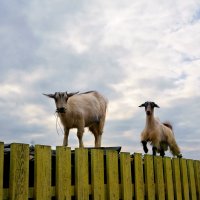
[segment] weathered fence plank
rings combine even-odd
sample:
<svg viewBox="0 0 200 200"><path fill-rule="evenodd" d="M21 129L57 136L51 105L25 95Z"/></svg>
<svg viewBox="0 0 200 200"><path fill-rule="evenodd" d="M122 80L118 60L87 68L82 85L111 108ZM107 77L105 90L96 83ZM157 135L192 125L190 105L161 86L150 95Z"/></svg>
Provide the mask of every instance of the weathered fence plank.
<svg viewBox="0 0 200 200"><path fill-rule="evenodd" d="M71 149L67 147L59 146L57 146L56 149L56 199L62 200L67 199L71 199L71 160Z"/></svg>
<svg viewBox="0 0 200 200"><path fill-rule="evenodd" d="M165 187L163 171L163 160L161 156L154 156L154 163L155 179L156 195L156 199L159 200L165 200Z"/></svg>
<svg viewBox="0 0 200 200"><path fill-rule="evenodd" d="M92 191L92 195L93 199L98 200L106 200L105 194L104 179L104 151L102 150L92 149L91 152L91 177Z"/></svg>
<svg viewBox="0 0 200 200"><path fill-rule="evenodd" d="M149 155L145 155L144 157L144 161L145 177L145 185L146 195L148 200L155 200L155 183L154 178L153 161L153 156Z"/></svg>
<svg viewBox="0 0 200 200"><path fill-rule="evenodd" d="M166 196L167 200L173 200L174 198L174 191L173 184L172 169L171 158L167 157L166 156L163 160L164 164L164 175L166 187Z"/></svg>
<svg viewBox="0 0 200 200"><path fill-rule="evenodd" d="M122 196L122 200L132 200L133 196L132 192L133 190L131 174L131 162L130 153L120 153L120 164L121 180L121 184Z"/></svg>
<svg viewBox="0 0 200 200"><path fill-rule="evenodd" d="M190 200L197 200L196 191L196 185L195 181L194 172L193 160L187 160L188 171L189 183L190 196Z"/></svg>
<svg viewBox="0 0 200 200"><path fill-rule="evenodd" d="M135 185L135 199L138 200L144 200L144 184L143 167L142 154L136 153L134 155L134 169Z"/></svg>
<svg viewBox="0 0 200 200"><path fill-rule="evenodd" d="M29 145L25 144L17 144L13 143L11 146L10 162L10 166L9 189L9 199L12 200L17 200L28 199L28 190L29 170Z"/></svg>
<svg viewBox="0 0 200 200"><path fill-rule="evenodd" d="M174 177L173 181L174 179L174 189L175 199L178 200L182 200L182 193L181 182L180 167L179 158L173 158L172 161L173 177Z"/></svg>
<svg viewBox="0 0 200 200"><path fill-rule="evenodd" d="M51 198L51 147L49 146L40 145L36 145L35 148L35 154L34 173L34 196L36 200L50 200Z"/></svg>
<svg viewBox="0 0 200 200"><path fill-rule="evenodd" d="M4 159L4 143L2 142L0 142L0 200L3 200L3 173Z"/></svg>
<svg viewBox="0 0 200 200"><path fill-rule="evenodd" d="M98 200L151 200L174 200L172 199L181 200L196 200L200 199L200 161L182 159L147 155L143 159L142 154L136 153L131 158L130 153L118 153L117 151L107 150L105 155L104 150L98 149L89 149L79 148L75 149L75 156L69 147L56 147L56 157L54 153L51 153L51 146L36 145L34 152L31 151L31 158L34 154L33 160L29 160L29 145L25 144L11 144L11 151L4 151L4 143L0 142L0 200L19 200L24 199L49 200L53 199L64 200L68 199L85 200L93 199ZM30 176L34 174L34 178ZM29 183L29 177L31 178Z"/></svg>
<svg viewBox="0 0 200 200"><path fill-rule="evenodd" d="M180 159L180 163L181 175L182 191L182 195L184 200L189 200L189 188L188 179L188 175L187 166L186 159L182 159L184 158Z"/></svg>
<svg viewBox="0 0 200 200"><path fill-rule="evenodd" d="M106 151L106 160L107 182L107 199L110 200L118 200L119 198L119 179L118 162L118 152L116 151L108 150L110 151Z"/></svg>
<svg viewBox="0 0 200 200"><path fill-rule="evenodd" d="M196 185L197 195L197 199L200 199L200 161L196 161L198 160L194 161L195 176L196 180Z"/></svg>
<svg viewBox="0 0 200 200"><path fill-rule="evenodd" d="M76 148L75 151L75 191L77 200L88 200L89 198L89 176L88 159L88 150L83 148Z"/></svg>

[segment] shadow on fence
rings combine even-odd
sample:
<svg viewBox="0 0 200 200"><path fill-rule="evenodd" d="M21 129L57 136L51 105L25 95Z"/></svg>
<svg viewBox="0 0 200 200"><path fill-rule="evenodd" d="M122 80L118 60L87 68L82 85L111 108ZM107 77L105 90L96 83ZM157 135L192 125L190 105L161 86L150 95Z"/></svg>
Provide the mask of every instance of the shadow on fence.
<svg viewBox="0 0 200 200"><path fill-rule="evenodd" d="M73 199L82 200L94 199L95 200L130 200L134 199L138 200L149 199L170 200L177 199L200 200L200 161L165 157L146 155L142 156L142 154L136 153L130 156L130 153L120 152L120 148L103 148L99 149L91 148L78 148L73 151L69 148L59 146L53 151L50 146L37 145L33 148L26 144L11 144L8 151L5 150L3 143L0 143L0 200L8 199L13 200L24 200L29 199L48 200L52 199L67 200Z"/></svg>

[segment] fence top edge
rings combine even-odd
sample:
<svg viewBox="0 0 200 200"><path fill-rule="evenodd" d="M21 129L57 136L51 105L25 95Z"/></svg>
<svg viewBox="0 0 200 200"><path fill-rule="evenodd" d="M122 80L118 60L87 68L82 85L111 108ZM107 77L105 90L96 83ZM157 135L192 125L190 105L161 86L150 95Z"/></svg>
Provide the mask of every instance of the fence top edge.
<svg viewBox="0 0 200 200"><path fill-rule="evenodd" d="M61 146L62 145L57 146L45 145L37 144L33 145L31 144L18 142L14 142L7 144L2 141L0 141L0 144L1 146L4 145L4 151L7 147L7 149L11 149L10 148L12 144L19 145L29 145L27 146L35 148L36 146L41 147L46 147L51 148L52 151L56 151L56 148L65 148L70 149L72 153L75 152L76 149L87 149L89 152L95 150L109 151L113 151L114 148L114 151L118 151L119 154L123 153L124 154L131 154L129 155L133 158L135 156L140 156L144 157L149 156L154 156L150 154L144 154L136 152L132 153L128 152L121 152L121 146L111 147L100 147L98 148L92 147L78 148L78 147L73 150L71 147ZM196 159L188 158L183 158L185 157L180 158L165 156L167 157L155 156L155 158L162 158L166 160L171 159L171 160L188 161L192 160L190 161L200 162L200 160ZM9 151L11 150L6 150Z"/></svg>

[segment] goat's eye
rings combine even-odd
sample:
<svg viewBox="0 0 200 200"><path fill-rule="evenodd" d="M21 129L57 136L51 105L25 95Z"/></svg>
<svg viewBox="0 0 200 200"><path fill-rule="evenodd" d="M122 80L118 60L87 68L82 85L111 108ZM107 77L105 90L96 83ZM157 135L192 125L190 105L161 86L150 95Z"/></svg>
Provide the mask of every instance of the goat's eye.
<svg viewBox="0 0 200 200"><path fill-rule="evenodd" d="M58 101L55 97L55 102L57 102Z"/></svg>

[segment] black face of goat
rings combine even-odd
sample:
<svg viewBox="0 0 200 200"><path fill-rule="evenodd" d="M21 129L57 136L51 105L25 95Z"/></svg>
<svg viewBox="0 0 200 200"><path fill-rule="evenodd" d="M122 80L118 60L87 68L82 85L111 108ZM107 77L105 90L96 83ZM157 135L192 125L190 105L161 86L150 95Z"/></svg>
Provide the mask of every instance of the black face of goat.
<svg viewBox="0 0 200 200"><path fill-rule="evenodd" d="M139 106L140 107L145 107L146 114L149 116L150 115L153 113L154 107L160 108L159 107L156 103L152 102L148 102L148 101L144 103Z"/></svg>

